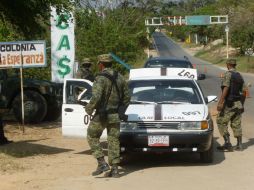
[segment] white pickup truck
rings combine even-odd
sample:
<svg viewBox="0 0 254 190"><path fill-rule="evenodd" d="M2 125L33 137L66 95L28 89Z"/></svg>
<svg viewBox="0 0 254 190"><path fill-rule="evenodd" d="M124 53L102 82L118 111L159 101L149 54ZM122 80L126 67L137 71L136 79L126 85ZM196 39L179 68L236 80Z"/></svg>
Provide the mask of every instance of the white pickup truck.
<svg viewBox="0 0 254 190"><path fill-rule="evenodd" d="M130 70L129 85L131 96L131 101L126 113L129 119L120 123L120 140L122 152L135 151L150 152L148 151L171 152L199 152L203 162L213 162L213 123L207 105L210 102L218 100L216 96L209 96L205 98L197 82L197 73L196 69L186 68L142 68ZM77 98L86 102L90 101L92 84L90 81L79 79L66 79L64 85L64 89L62 113L62 132L64 136L81 137L86 137L86 130L89 124L91 117L85 113L84 107L77 103ZM107 134L103 132L103 138Z"/></svg>

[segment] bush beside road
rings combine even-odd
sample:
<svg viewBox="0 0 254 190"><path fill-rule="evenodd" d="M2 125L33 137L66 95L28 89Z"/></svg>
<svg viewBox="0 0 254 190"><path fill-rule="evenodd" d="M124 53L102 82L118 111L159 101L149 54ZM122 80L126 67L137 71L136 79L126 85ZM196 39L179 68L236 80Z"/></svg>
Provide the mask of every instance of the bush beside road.
<svg viewBox="0 0 254 190"><path fill-rule="evenodd" d="M182 43L179 43L187 52L193 56L197 57L201 59L209 62L222 67L225 67L226 55L227 54L226 50L226 46L221 44L212 45L212 44L206 46L206 47L198 45ZM235 58L237 61L237 69L242 72L249 73L254 73L254 56L238 56L237 53L236 49L235 49L231 47L229 49L229 58Z"/></svg>

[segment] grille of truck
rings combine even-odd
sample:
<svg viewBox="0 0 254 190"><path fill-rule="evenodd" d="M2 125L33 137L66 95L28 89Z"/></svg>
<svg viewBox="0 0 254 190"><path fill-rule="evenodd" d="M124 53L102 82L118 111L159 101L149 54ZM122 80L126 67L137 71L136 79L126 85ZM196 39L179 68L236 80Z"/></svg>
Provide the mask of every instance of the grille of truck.
<svg viewBox="0 0 254 190"><path fill-rule="evenodd" d="M147 123L138 123L137 125L139 129L161 129L159 128L164 129L173 129L178 130L180 126L180 123L162 123L164 122L158 123L149 123L145 122Z"/></svg>

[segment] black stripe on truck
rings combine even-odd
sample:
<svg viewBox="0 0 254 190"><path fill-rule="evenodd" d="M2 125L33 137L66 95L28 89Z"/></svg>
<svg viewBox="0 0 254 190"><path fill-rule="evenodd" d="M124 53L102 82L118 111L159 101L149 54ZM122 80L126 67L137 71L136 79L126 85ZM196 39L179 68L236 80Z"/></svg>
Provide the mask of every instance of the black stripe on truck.
<svg viewBox="0 0 254 190"><path fill-rule="evenodd" d="M161 76L166 76L167 74L167 68L161 68Z"/></svg>
<svg viewBox="0 0 254 190"><path fill-rule="evenodd" d="M157 104L156 106L155 104L155 108L154 112L156 113L154 113L155 117L155 120L162 120L162 108L161 104Z"/></svg>

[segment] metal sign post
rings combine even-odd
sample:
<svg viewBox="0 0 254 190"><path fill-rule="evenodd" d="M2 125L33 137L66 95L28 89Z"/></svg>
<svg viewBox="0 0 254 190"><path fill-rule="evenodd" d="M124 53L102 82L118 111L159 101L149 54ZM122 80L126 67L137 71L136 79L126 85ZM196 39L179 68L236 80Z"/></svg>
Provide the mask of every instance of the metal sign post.
<svg viewBox="0 0 254 190"><path fill-rule="evenodd" d="M227 52L226 56L227 60L229 57L229 28L227 24L225 28L226 36L226 52Z"/></svg>
<svg viewBox="0 0 254 190"><path fill-rule="evenodd" d="M21 50L21 60L20 75L21 91L21 102L22 118L22 129L23 133L25 133L24 120L24 97L23 82L23 55Z"/></svg>
<svg viewBox="0 0 254 190"><path fill-rule="evenodd" d="M228 24L228 15L211 15L213 16L207 15L194 15L192 16L169 16L162 18L164 17L159 17L147 18L145 21L145 26L149 27L150 26L162 26L166 25L173 26L179 25L179 26L183 25L196 26L219 24ZM226 32L227 48L227 60L229 57L229 52L228 41L229 41L228 37L229 29L228 25L226 25L225 32ZM195 35L196 39L196 45L197 43L197 35ZM207 41L207 35L206 37L206 43Z"/></svg>

